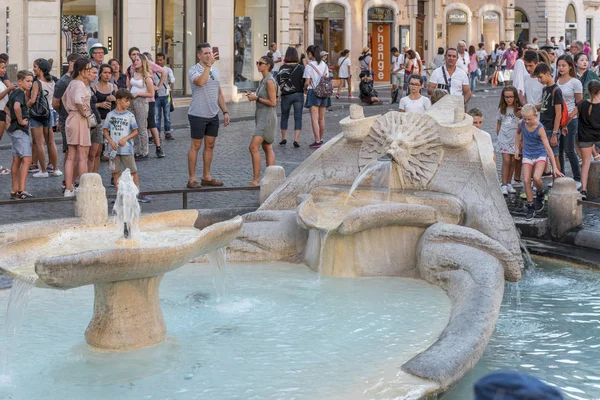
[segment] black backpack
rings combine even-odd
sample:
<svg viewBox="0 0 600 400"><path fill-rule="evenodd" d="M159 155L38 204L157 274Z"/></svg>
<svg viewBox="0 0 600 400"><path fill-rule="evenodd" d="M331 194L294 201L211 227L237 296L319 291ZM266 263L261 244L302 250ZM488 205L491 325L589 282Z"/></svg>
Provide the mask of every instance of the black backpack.
<svg viewBox="0 0 600 400"><path fill-rule="evenodd" d="M29 111L30 117L39 122L43 122L47 121L50 116L50 108L46 97L48 93L46 90L44 90L40 81L37 82L39 86L39 91L35 103L31 107Z"/></svg>

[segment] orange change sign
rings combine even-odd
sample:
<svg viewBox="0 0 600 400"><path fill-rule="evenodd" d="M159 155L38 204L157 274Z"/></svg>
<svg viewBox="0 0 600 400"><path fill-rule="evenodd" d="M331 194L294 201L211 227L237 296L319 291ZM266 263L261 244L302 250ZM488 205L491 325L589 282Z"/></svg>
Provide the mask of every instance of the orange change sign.
<svg viewBox="0 0 600 400"><path fill-rule="evenodd" d="M372 29L371 36L373 44L373 57L374 81L381 82L390 82L390 70L391 58L390 54L391 42L391 36L390 34L391 24L382 24L372 23Z"/></svg>

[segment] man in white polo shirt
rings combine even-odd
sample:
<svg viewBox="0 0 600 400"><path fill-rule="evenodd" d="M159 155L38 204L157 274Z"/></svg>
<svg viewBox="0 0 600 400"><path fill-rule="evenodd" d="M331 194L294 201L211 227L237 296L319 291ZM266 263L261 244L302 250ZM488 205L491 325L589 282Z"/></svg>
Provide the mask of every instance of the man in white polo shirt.
<svg viewBox="0 0 600 400"><path fill-rule="evenodd" d="M453 48L446 49L445 60L445 64L439 68L435 69L430 78L427 91L430 96L435 89L443 89L452 95L460 95L464 96L465 105L469 101L472 95L467 74L456 66L458 59L458 54L457 50Z"/></svg>
<svg viewBox="0 0 600 400"><path fill-rule="evenodd" d="M277 43L271 43L269 49L265 54L265 56L268 56L270 52L271 53L274 64L273 68L271 72L274 79L276 79L281 64L282 58L281 52L277 49Z"/></svg>

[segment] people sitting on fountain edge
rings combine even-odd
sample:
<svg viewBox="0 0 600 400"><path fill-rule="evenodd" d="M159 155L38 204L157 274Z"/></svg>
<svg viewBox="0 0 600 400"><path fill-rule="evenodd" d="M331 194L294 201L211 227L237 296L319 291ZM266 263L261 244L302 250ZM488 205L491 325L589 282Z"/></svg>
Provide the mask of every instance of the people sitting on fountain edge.
<svg viewBox="0 0 600 400"><path fill-rule="evenodd" d="M119 89L116 93L116 108L108 113L104 121L103 130L104 136L109 144L110 148L110 152L109 169L115 182L115 186L118 187L121 173L121 165L129 169L135 183L139 190L140 187L134 155L134 149L133 138L138 135L138 126L134 115L128 109L133 98L132 94L127 89ZM144 203L150 202L149 196L140 193L138 196L138 201Z"/></svg>
<svg viewBox="0 0 600 400"><path fill-rule="evenodd" d="M373 79L369 71L364 71L360 73L359 77L361 81L359 86L360 98L363 103L372 104L381 104L381 102L378 98L378 92L374 89L373 84Z"/></svg>

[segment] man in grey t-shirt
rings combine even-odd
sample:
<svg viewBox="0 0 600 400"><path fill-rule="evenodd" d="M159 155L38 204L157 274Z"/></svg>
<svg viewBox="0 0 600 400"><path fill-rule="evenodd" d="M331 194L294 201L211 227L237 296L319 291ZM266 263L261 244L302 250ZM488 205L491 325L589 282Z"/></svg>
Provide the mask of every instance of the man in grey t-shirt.
<svg viewBox="0 0 600 400"><path fill-rule="evenodd" d="M211 177L210 170L219 124L218 111L221 110L224 116L224 126L228 126L230 121L229 115L220 86L220 71L212 66L218 57L218 52L213 55L210 43L202 43L197 46L198 63L190 68L188 76L192 90L192 99L188 113L191 135L191 144L188 156L189 179L187 184L188 188L197 188L203 186L222 186L224 183ZM203 162L203 173L201 183L196 180L196 167L198 154L204 139Z"/></svg>

